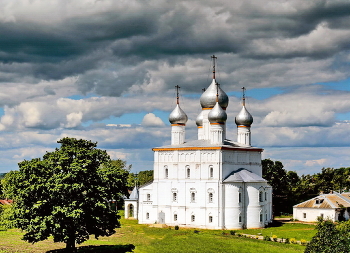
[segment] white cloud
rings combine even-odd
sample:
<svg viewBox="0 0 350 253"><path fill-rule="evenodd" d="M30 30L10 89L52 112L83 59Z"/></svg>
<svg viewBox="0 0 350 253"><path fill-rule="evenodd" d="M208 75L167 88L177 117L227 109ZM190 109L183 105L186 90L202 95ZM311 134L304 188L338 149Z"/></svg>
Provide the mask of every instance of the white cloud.
<svg viewBox="0 0 350 253"><path fill-rule="evenodd" d="M154 113L149 113L145 115L142 121L141 125L147 127L154 127L165 126L164 122L158 117L153 114Z"/></svg>

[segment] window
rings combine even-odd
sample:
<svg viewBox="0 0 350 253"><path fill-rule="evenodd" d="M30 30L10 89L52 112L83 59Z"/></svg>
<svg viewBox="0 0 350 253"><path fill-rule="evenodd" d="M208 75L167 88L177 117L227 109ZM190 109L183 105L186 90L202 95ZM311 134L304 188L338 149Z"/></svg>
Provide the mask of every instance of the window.
<svg viewBox="0 0 350 253"><path fill-rule="evenodd" d="M239 203L243 202L242 201L242 196L241 198L242 195L240 191L239 193Z"/></svg>
<svg viewBox="0 0 350 253"><path fill-rule="evenodd" d="M306 213L303 213L303 218L306 218Z"/></svg>
<svg viewBox="0 0 350 253"><path fill-rule="evenodd" d="M191 222L195 222L195 215L191 215Z"/></svg>
<svg viewBox="0 0 350 253"><path fill-rule="evenodd" d="M258 221L262 222L263 220L263 214L261 212L260 216L260 220Z"/></svg>
<svg viewBox="0 0 350 253"><path fill-rule="evenodd" d="M178 218L176 213L175 215L174 213L174 221L177 221L177 217Z"/></svg>
<svg viewBox="0 0 350 253"><path fill-rule="evenodd" d="M186 174L187 172L186 177L189 178L190 178L191 174L190 168L187 166L186 169L187 167Z"/></svg>
<svg viewBox="0 0 350 253"><path fill-rule="evenodd" d="M147 201L150 201L151 199L151 195L149 194L147 194Z"/></svg>
<svg viewBox="0 0 350 253"><path fill-rule="evenodd" d="M149 219L149 213L147 211L146 215L146 219Z"/></svg>
<svg viewBox="0 0 350 253"><path fill-rule="evenodd" d="M209 203L213 203L213 193L209 193Z"/></svg>
<svg viewBox="0 0 350 253"><path fill-rule="evenodd" d="M213 217L211 216L209 216L209 223L212 223L213 221Z"/></svg>
<svg viewBox="0 0 350 253"><path fill-rule="evenodd" d="M194 204L195 200L195 194L193 191L191 194L191 202L193 202Z"/></svg>
<svg viewBox="0 0 350 253"><path fill-rule="evenodd" d="M212 178L213 178L213 168L211 165L209 168L209 177Z"/></svg>
<svg viewBox="0 0 350 253"><path fill-rule="evenodd" d="M239 222L242 222L242 218L240 214L239 218Z"/></svg>
<svg viewBox="0 0 350 253"><path fill-rule="evenodd" d="M267 192L265 192L265 201L267 201Z"/></svg>
<svg viewBox="0 0 350 253"><path fill-rule="evenodd" d="M165 166L165 178L167 179L169 175L167 166Z"/></svg>
<svg viewBox="0 0 350 253"><path fill-rule="evenodd" d="M262 202L263 200L262 196L262 192L260 190L259 193L259 202Z"/></svg>
<svg viewBox="0 0 350 253"><path fill-rule="evenodd" d="M173 202L177 202L177 193L175 192L173 192Z"/></svg>

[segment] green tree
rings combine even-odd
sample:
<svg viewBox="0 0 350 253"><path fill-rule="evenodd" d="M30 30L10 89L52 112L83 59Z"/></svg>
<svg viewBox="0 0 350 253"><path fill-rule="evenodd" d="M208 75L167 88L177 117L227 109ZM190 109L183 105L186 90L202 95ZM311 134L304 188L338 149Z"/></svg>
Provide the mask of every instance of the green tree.
<svg viewBox="0 0 350 253"><path fill-rule="evenodd" d="M79 244L88 239L91 233L96 237L113 235L115 228L120 226L117 213L110 206L109 200L119 200L123 194L127 193L126 183L128 171L123 168L124 162L112 162L106 151L95 148L97 144L90 141L76 139L67 137L60 140L61 147L52 152L47 152L42 159L38 158L27 161L19 162L19 171L8 173L4 180L4 190L8 197L14 200L13 213L14 225L25 231L23 239L32 243L47 239L51 235L55 242L65 242L67 250L74 251L76 243Z"/></svg>
<svg viewBox="0 0 350 253"><path fill-rule="evenodd" d="M284 168L283 164L279 161L273 161L269 159L263 159L262 162L262 172L263 178L267 180L272 187L273 191L272 197L273 207L273 211L275 215L279 215L282 212L289 212L289 210L292 205L288 202L289 184L289 178L287 172Z"/></svg>
<svg viewBox="0 0 350 253"><path fill-rule="evenodd" d="M312 239L305 249L305 253L340 253L349 252L350 247L349 240L349 235L350 227L348 222L341 223L337 226L330 220L325 220L319 219L316 229L318 230L316 234Z"/></svg>

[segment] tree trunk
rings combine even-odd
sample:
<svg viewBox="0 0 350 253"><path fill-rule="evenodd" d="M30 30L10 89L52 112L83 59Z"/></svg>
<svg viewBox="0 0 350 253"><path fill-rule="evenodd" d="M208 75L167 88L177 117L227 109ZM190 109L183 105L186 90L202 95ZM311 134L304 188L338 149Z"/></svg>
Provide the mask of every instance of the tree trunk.
<svg viewBox="0 0 350 253"><path fill-rule="evenodd" d="M76 252L75 242L75 238L76 237L72 236L67 240L66 245L66 251L69 252Z"/></svg>

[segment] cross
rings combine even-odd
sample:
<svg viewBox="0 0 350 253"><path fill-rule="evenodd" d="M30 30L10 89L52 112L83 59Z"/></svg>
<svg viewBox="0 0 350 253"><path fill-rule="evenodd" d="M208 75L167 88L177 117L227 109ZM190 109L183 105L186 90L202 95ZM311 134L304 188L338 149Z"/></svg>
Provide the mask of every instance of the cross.
<svg viewBox="0 0 350 253"><path fill-rule="evenodd" d="M175 88L176 88L177 98L177 104L179 104L179 92L180 86L176 85Z"/></svg>
<svg viewBox="0 0 350 253"><path fill-rule="evenodd" d="M215 60L218 58L214 55L211 56L211 57L213 61L213 79L215 79Z"/></svg>
<svg viewBox="0 0 350 253"><path fill-rule="evenodd" d="M243 102L243 106L245 106L245 92L246 88L244 87L240 88L242 89L243 97L242 98Z"/></svg>

